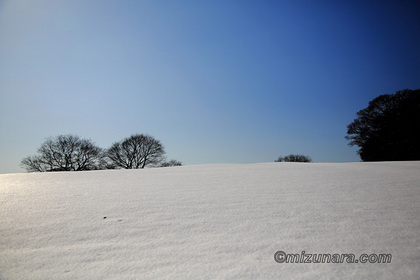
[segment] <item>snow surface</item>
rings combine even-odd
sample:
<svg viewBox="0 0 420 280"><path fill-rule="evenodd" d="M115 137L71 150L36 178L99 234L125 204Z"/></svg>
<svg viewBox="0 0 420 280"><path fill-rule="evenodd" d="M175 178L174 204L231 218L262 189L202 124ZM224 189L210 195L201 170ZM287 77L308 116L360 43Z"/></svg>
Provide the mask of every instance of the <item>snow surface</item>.
<svg viewBox="0 0 420 280"><path fill-rule="evenodd" d="M420 279L420 162L385 162L381 163L281 163L204 165L136 170L121 170L0 175L0 279L416 279ZM328 263L276 263L273 254L280 249L288 253L352 253L356 255L390 253L393 257L391 263L370 264Z"/></svg>

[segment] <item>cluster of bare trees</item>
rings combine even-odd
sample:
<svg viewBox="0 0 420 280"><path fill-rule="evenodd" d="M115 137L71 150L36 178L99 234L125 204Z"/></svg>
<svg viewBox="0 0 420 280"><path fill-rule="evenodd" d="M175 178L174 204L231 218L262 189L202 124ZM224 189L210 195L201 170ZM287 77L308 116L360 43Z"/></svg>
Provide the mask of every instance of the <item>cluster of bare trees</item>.
<svg viewBox="0 0 420 280"><path fill-rule="evenodd" d="M164 147L160 141L149 135L145 134L135 134L130 136L112 144L110 148L104 149L97 146L89 139L83 139L74 135L62 135L48 138L39 148L36 155L26 157L21 161L21 165L29 172L73 171L97 170L122 168L125 169L141 169L147 167L158 167L181 166L181 161L173 160L166 161ZM311 158L303 155L291 155L277 158L276 162L312 162Z"/></svg>
<svg viewBox="0 0 420 280"><path fill-rule="evenodd" d="M37 155L26 157L21 161L21 165L29 172L68 171L75 171L94 170L124 168L127 169L137 169L144 168L148 166L157 167L180 166L181 162L175 160L165 161L165 152L164 147L160 141L149 135L141 134L136 134L115 143L109 149L103 149L97 146L89 139L83 139L74 135L60 135L56 137L50 137L39 147Z"/></svg>

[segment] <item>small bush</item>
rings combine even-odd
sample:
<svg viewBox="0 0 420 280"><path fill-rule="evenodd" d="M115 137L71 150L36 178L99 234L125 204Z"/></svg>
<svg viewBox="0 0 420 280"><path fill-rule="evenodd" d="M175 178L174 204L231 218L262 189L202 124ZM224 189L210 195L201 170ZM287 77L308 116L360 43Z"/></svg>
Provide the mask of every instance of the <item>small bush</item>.
<svg viewBox="0 0 420 280"><path fill-rule="evenodd" d="M275 162L312 162L312 160L309 156L301 155L297 155L291 154L289 155L284 157L280 156Z"/></svg>
<svg viewBox="0 0 420 280"><path fill-rule="evenodd" d="M165 167L178 166L182 166L182 163L179 161L173 159L167 162L163 162L159 167Z"/></svg>

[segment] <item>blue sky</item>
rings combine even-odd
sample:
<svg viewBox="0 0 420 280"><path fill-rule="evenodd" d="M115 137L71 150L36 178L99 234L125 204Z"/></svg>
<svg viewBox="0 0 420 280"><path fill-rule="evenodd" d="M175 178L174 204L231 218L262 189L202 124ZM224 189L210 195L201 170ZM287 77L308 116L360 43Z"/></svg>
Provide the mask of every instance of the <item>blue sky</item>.
<svg viewBox="0 0 420 280"><path fill-rule="evenodd" d="M174 158L186 164L269 162L281 155L297 153L311 156L315 162L336 162L359 161L356 147L347 147L346 127L356 116L357 111L366 107L369 101L379 95L407 88L420 89L420 1L139 1L42 0L32 1L0 1L0 173L25 172L19 165L22 158L34 154L45 138L62 134L74 134L91 139L100 147L107 148L114 142L135 133L147 133L162 141L166 149L168 159Z"/></svg>

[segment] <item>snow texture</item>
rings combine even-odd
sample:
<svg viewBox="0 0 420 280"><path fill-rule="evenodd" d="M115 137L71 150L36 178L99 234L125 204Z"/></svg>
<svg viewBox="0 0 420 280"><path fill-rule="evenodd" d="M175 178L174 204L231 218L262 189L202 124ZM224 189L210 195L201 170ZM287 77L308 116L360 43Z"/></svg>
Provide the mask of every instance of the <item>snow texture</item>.
<svg viewBox="0 0 420 280"><path fill-rule="evenodd" d="M0 175L0 279L254 279L420 279L420 162L383 162L379 163L280 163L203 165L135 170L121 170L19 174ZM276 263L273 254L280 249L288 253L345 254L392 254L392 263Z"/></svg>

